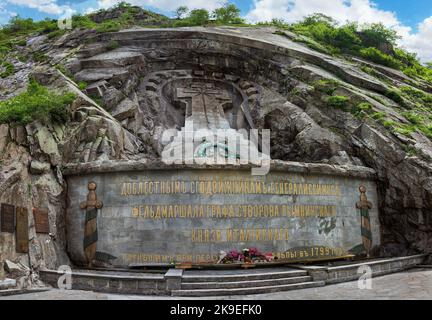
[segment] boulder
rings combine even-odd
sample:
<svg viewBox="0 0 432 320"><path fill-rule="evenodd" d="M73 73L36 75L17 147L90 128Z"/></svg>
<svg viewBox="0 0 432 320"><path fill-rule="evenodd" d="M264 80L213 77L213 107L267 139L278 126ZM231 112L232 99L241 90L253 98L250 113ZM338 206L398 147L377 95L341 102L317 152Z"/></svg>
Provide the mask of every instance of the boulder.
<svg viewBox="0 0 432 320"><path fill-rule="evenodd" d="M5 260L4 267L7 272L8 272L8 276L14 279L20 278L26 276L30 274L30 269L22 264L20 263L15 263L9 260Z"/></svg>
<svg viewBox="0 0 432 320"><path fill-rule="evenodd" d="M38 175L49 172L51 168L51 165L48 163L44 163L36 160L32 160L30 164L30 173L37 175Z"/></svg>
<svg viewBox="0 0 432 320"><path fill-rule="evenodd" d="M128 99L125 99L112 109L110 112L113 116L115 118L120 121L134 116L136 111L139 107L139 105L133 101L127 98Z"/></svg>
<svg viewBox="0 0 432 320"><path fill-rule="evenodd" d="M42 152L49 156L51 164L55 166L60 164L62 158L58 146L58 142L54 138L52 134L46 126L40 126L37 131L35 135L38 142L40 148Z"/></svg>

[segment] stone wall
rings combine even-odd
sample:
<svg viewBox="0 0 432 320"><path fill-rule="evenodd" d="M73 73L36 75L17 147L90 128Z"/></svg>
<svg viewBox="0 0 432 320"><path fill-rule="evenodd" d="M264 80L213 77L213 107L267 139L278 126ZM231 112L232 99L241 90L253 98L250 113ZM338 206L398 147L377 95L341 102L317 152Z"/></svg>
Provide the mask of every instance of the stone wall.
<svg viewBox="0 0 432 320"><path fill-rule="evenodd" d="M16 233L0 232L0 267L3 271L3 261L10 260L22 264L36 271L42 268L55 268L62 264L68 264L69 260L65 252L64 195L65 186L61 175L50 162L57 154L47 152L58 146L52 133L42 126L37 129L31 126L23 127L14 127L1 124L0 129L4 134L0 142L1 162L2 166L0 174L1 185L0 190L0 203L3 203L26 209L29 217L29 253L17 253L16 246ZM36 233L33 212L33 208L38 208L48 212L50 234ZM29 154L37 148L38 153Z"/></svg>
<svg viewBox="0 0 432 320"><path fill-rule="evenodd" d="M143 264L181 262L201 262L216 263L220 251L241 250L246 247L257 247L262 253L270 252L290 261L301 261L363 253L359 210L355 208L360 196L359 185L365 185L368 198L373 205L370 211L370 219L373 245L378 247L380 243L380 228L378 216L378 201L374 182L366 178L374 175L366 168L352 166L348 175L347 168L333 166L334 175L326 171L327 166L316 166L315 173L299 173L307 168L307 164L279 163L279 167L265 176L252 176L250 171L236 169L235 165L222 170L212 169L162 169L68 175L68 197L67 220L68 250L72 261L80 265L86 264L83 246L85 218L85 211L80 208L80 203L86 200L88 182L95 182L97 186L96 193L103 206L97 214L98 234L97 251L113 255L112 264L117 267ZM227 183L233 188L221 189ZM321 249L322 253L311 253ZM292 255L285 257L287 251ZM128 163L133 168L135 163ZM305 191L304 186L311 188ZM269 232L273 233L270 240Z"/></svg>
<svg viewBox="0 0 432 320"><path fill-rule="evenodd" d="M142 112L156 116L145 118L138 134L145 142L150 137L157 137L161 130L168 128L163 115L150 108L152 101L144 96L145 89L135 76L125 76L168 70L188 69L199 70L206 75L225 73L255 83L261 88L259 105L250 112L257 128L272 128L272 157L288 161L346 164L359 164L373 168L377 173L383 233L382 255L388 256L429 252L432 247L431 207L432 141L417 130L408 137L387 128L373 119L360 119L351 113L327 106L325 102L328 95L314 86L317 80L337 80L340 84L334 94L348 96L353 103L365 102L372 105L373 111L386 114L386 119L403 123L407 121L396 111L402 107L384 95L391 87L385 82L364 72L361 68L365 63L358 61L348 62L342 58L327 55L313 50L295 41L297 35L268 28L191 28L189 29L131 30L102 35L75 60L70 62L78 78L87 79L97 70L100 78L120 91L138 95ZM402 81L407 85L413 85L413 81L400 75L396 70L386 70L386 74L393 86L400 86ZM121 62L123 80L119 82L113 71L113 61ZM103 42L116 41L120 48L110 51L103 48ZM135 123L129 120L122 123L133 132ZM145 151L157 158L157 147ZM133 58L124 54L133 46ZM424 84L418 84L419 90L431 90ZM83 62L78 69L76 60ZM382 71L379 66L367 65Z"/></svg>
<svg viewBox="0 0 432 320"><path fill-rule="evenodd" d="M325 95L314 87L315 80L335 79L344 85L335 93L349 96L353 101L372 103L374 112L383 112L391 119L402 121L396 111L398 105L384 96L389 84L362 72L363 62L351 61L317 52L295 41L295 35L270 28L198 28L133 30L97 35L91 30L74 30L53 42L44 36L30 39L28 46L19 49L30 55L44 51L50 63L64 65L65 69L77 79L88 82L87 91L81 91L73 81L53 68L32 62L20 65L18 73L0 81L0 87L8 89L0 92L0 99L8 99L24 89L30 74L44 85L75 92L78 98L69 108L69 122L62 124L33 123L27 126L0 125L0 201L26 207L30 214L30 256L35 267L52 266L67 262L64 213L66 185L62 176L62 167L70 163L81 164L96 172L99 168L88 164L107 160L156 159L160 156L158 138L163 130L174 124L164 120L168 116L151 106L157 105L147 93L151 89L145 76L166 70L197 70L205 77L230 76L231 81L250 94L247 98L254 102L250 114L256 128L272 128L272 157L276 159L317 163L363 165L374 169L377 174L378 198L382 231L382 255L391 256L423 252L430 253L432 246L432 192L431 141L420 132L414 132L410 138L392 131L373 120L360 120L350 113L325 106ZM48 209L52 236L35 234L31 211L34 206ZM14 236L1 233L0 259L25 260L27 255L17 255L14 251ZM398 85L403 81L413 82L394 70L386 69L386 77ZM114 51L108 47L112 40L120 45ZM100 105L89 98L100 95ZM425 83L419 89L431 90ZM77 46L91 40L77 51Z"/></svg>

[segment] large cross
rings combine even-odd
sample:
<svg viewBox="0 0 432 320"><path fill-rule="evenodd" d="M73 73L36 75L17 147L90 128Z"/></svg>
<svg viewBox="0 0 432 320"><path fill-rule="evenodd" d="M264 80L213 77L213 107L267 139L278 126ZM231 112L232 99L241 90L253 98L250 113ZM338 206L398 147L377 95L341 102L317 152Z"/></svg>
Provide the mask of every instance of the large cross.
<svg viewBox="0 0 432 320"><path fill-rule="evenodd" d="M230 127L229 123L226 118L223 108L223 104L233 101L227 91L216 88L213 83L194 83L188 88L177 88L177 99L191 99L191 116L185 120L188 121L193 120L193 125L194 129L207 129L211 130L218 129L229 129Z"/></svg>

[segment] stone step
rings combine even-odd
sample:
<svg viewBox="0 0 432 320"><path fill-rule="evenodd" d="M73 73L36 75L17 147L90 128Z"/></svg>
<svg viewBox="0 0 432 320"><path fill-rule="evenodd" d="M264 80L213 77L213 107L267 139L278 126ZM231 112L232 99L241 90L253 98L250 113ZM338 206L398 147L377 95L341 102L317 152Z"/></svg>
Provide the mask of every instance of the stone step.
<svg viewBox="0 0 432 320"><path fill-rule="evenodd" d="M3 280L0 280L0 290L5 290L9 289L17 287L16 286L16 280L12 279L9 279L7 278Z"/></svg>
<svg viewBox="0 0 432 320"><path fill-rule="evenodd" d="M260 294L293 290L324 286L326 282L322 281L318 281L316 282L306 282L294 284L281 285L261 287L240 288L230 289L208 289L186 290L172 290L172 296L196 297L201 296L224 296L237 295Z"/></svg>
<svg viewBox="0 0 432 320"><path fill-rule="evenodd" d="M0 290L0 297L14 296L16 295L27 294L44 292L52 290L52 288L48 287L41 287L43 288L24 289L16 289Z"/></svg>
<svg viewBox="0 0 432 320"><path fill-rule="evenodd" d="M187 273L183 275L183 281L187 283L206 282L224 282L247 281L257 280L274 279L279 279L291 277L299 277L308 275L307 271L301 270L291 270L289 271L266 272L256 273L232 274L204 275L188 275Z"/></svg>
<svg viewBox="0 0 432 320"><path fill-rule="evenodd" d="M300 277L293 277L276 279L256 280L243 281L225 282L193 282L189 283L185 282L181 285L182 290L207 289L221 289L242 288L259 287L263 287L283 285L301 283L309 282L313 279L309 276L302 276Z"/></svg>

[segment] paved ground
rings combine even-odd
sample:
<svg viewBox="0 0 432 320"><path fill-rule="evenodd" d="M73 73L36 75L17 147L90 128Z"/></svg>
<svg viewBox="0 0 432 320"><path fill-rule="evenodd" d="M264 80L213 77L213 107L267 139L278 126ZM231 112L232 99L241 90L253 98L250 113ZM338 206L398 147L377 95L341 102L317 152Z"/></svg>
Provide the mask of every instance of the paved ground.
<svg viewBox="0 0 432 320"><path fill-rule="evenodd" d="M432 269L412 269L406 272L388 275L373 279L371 290L360 290L356 281L340 284L330 285L323 287L268 294L236 296L224 297L215 297L214 299L242 299L246 300L253 299L269 299L273 300L278 299L290 300L309 299L398 299L428 299L432 300ZM25 300L29 299L40 300L148 300L176 299L172 297L148 296L124 295L103 294L99 293L80 291L68 291L52 290L47 292L27 294L5 297L0 297L0 300L12 299L13 300ZM200 298L191 298L195 300ZM202 298L205 299L211 299L213 298Z"/></svg>

